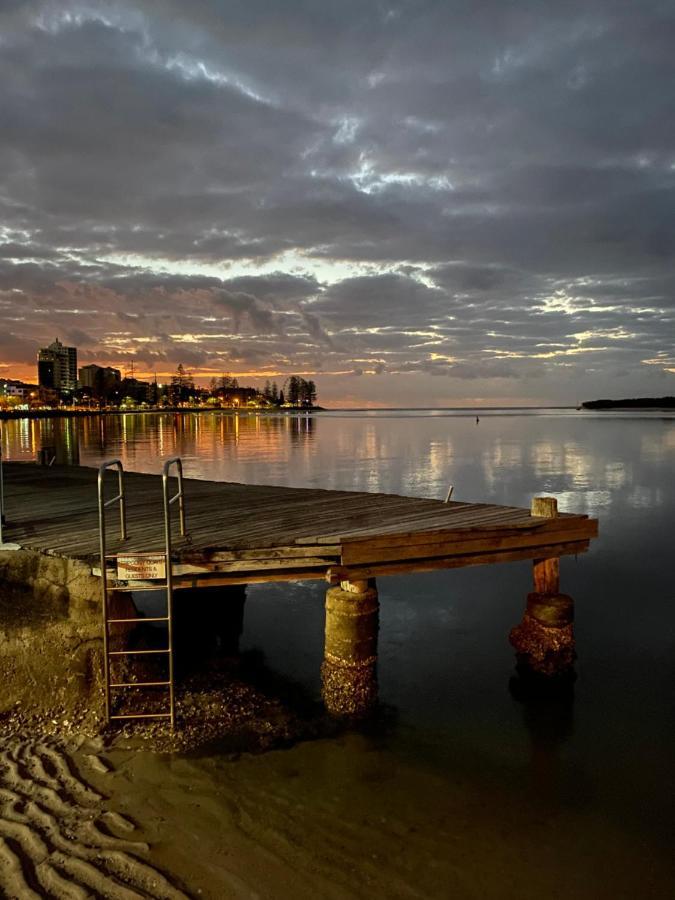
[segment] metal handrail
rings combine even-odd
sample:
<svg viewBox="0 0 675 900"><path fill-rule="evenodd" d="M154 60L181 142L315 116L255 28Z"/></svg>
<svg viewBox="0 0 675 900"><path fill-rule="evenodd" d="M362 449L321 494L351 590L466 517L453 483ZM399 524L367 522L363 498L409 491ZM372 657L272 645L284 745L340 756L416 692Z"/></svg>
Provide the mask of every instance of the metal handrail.
<svg viewBox="0 0 675 900"><path fill-rule="evenodd" d="M182 460L178 457L174 457L169 459L164 463L162 475L165 518L165 526L168 530L168 541L170 546L170 506L178 500L179 505L179 519L181 536L185 536L186 532L185 519L185 509L183 483L183 473ZM178 488L177 492L173 497L169 497L168 490L170 471L174 465L176 468L176 475L178 482Z"/></svg>
<svg viewBox="0 0 675 900"><path fill-rule="evenodd" d="M101 584L102 593L103 639L104 678L106 722L110 722L111 707L109 667L108 636L107 622L108 618L108 593L106 559L106 532L105 509L118 501L120 505L120 522L121 540L125 540L128 536L126 524L126 500L124 486L124 471L122 462L116 459L103 463L98 469L98 505ZM105 485L104 478L106 471L111 468L116 468L118 473L118 494L106 502L104 492Z"/></svg>
<svg viewBox="0 0 675 900"><path fill-rule="evenodd" d="M182 460L178 457L167 459L164 464L162 472L163 503L164 507L166 571L168 647L173 648L173 586L171 506L178 501L180 529L181 536L186 536ZM168 653L169 670L169 686L171 727L175 725L174 666L173 651ZM169 497L169 481L171 470L175 465L178 484L178 490L173 496Z"/></svg>
<svg viewBox="0 0 675 900"><path fill-rule="evenodd" d="M126 499L124 485L124 471L122 463L118 458L104 463L99 467L98 474L99 532L105 535L105 509L111 505L119 501L120 505L120 522L121 540L125 540L128 536L126 526ZM110 468L116 468L118 473L118 495L104 502L104 478L106 470Z"/></svg>

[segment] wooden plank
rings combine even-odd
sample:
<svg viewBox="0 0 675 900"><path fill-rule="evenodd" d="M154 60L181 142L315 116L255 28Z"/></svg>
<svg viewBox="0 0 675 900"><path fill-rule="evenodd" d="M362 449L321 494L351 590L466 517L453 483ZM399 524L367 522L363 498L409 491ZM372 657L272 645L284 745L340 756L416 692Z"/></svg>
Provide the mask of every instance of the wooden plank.
<svg viewBox="0 0 675 900"><path fill-rule="evenodd" d="M338 533L314 534L310 537L304 537L295 542L299 544L310 543L332 543L355 539L382 536L388 534L414 534L421 531L442 530L466 526L475 527L480 524L488 526L496 523L513 524L521 523L529 524L533 521L527 510L504 507L492 507L486 508L476 503L475 509L462 510L453 516L437 509L431 515L428 510L424 515L407 516L394 522L381 521L364 528L346 529Z"/></svg>
<svg viewBox="0 0 675 900"><path fill-rule="evenodd" d="M199 555L200 560L205 563L214 563L241 560L294 559L300 559L308 557L315 557L320 555L328 560L332 557L340 557L341 551L340 545L310 545L304 546L273 547L253 550L238 550L208 551ZM187 560L190 554L186 554L182 557Z"/></svg>
<svg viewBox="0 0 675 900"><path fill-rule="evenodd" d="M307 557L302 559L273 559L251 560L240 560L228 562L212 563L207 564L205 571L209 571L221 573L230 572L258 572L305 568L321 568L326 569L336 563L336 559Z"/></svg>
<svg viewBox="0 0 675 900"><path fill-rule="evenodd" d="M342 542L343 551L347 546L351 548L370 548L402 546L406 547L412 544L444 543L452 539L472 539L478 536L488 538L492 535L504 535L543 532L552 529L556 531L575 530L579 527L584 527L583 523L590 521L587 516L570 516L565 518L560 517L553 522L549 519L529 518L523 521L503 525L487 524L452 526L424 531L394 533L383 535L379 534L372 537L347 537Z"/></svg>
<svg viewBox="0 0 675 900"><path fill-rule="evenodd" d="M309 580L325 580L325 569L301 569L293 570L289 569L276 572L260 573L220 574L208 577L196 578L189 582L185 581L180 582L176 587L193 588L260 583L291 582Z"/></svg>
<svg viewBox="0 0 675 900"><path fill-rule="evenodd" d="M564 555L573 555L587 551L590 545L590 540L583 540L543 547L516 549L448 557L438 557L427 559L417 559L404 562L396 562L348 567L343 566L331 568L327 574L327 579L331 583L338 583L343 580L361 580L378 576L430 571L441 569L456 568L532 559L543 552L549 557L558 557Z"/></svg>
<svg viewBox="0 0 675 900"><path fill-rule="evenodd" d="M343 547L341 562L343 566L351 566L359 564L442 556L453 556L470 553L476 553L513 548L542 547L557 543L567 543L573 540L583 540L597 537L597 522L586 520L581 522L574 528L569 528L559 531L546 530L507 533L502 535L494 531L485 536L477 537L475 531L464 535L448 535L448 540L425 544L421 543L397 544L387 547L380 544L374 548L369 545L357 546L347 543Z"/></svg>

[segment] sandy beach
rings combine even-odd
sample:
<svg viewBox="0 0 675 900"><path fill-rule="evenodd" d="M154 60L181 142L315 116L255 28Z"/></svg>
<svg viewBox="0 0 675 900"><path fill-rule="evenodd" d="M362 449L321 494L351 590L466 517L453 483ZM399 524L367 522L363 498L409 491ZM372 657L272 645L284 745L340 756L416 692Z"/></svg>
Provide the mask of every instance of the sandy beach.
<svg viewBox="0 0 675 900"><path fill-rule="evenodd" d="M121 815L92 782L105 780L111 768L96 752L97 744L79 740L65 741L57 738L31 739L16 737L11 740L0 740L0 894L12 900L30 900L47 897L76 899L94 896L112 898L153 897L179 900L188 896L149 862L150 848L131 817Z"/></svg>
<svg viewBox="0 0 675 900"><path fill-rule="evenodd" d="M551 811L555 784L542 794L540 807L524 806L518 793L501 784L496 771L477 780L468 761L451 775L434 765L424 772L364 736L348 733L342 737L300 744L291 749L229 759L156 754L121 742L106 749L92 739L14 739L0 743L0 893L7 898L181 898L185 897L226 898L448 898L568 896L583 898L660 897L673 871L665 853L634 842L629 823L616 827L586 808ZM598 867L604 857L612 866ZM578 833L586 835L580 848Z"/></svg>

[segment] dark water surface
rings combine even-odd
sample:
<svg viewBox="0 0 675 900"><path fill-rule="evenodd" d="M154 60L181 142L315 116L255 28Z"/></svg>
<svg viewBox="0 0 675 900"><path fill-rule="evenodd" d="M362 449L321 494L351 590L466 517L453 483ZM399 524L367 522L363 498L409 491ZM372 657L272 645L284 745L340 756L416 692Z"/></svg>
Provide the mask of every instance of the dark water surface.
<svg viewBox="0 0 675 900"><path fill-rule="evenodd" d="M506 635L521 617L531 582L531 564L521 563L380 579L379 691L393 724L384 735L348 737L288 751L283 758L294 771L293 796L303 798L301 816L311 824L333 815L365 841L379 818L417 837L395 843L395 854L418 854L420 865L401 869L386 890L376 891L377 867L364 881L377 896L673 896L672 842L675 829L675 419L655 414L596 414L567 411L477 411L340 412L301 416L240 414L130 415L100 419L5 422L4 451L9 459L32 458L40 446L54 446L58 460L89 464L119 456L128 469L156 473L167 456L180 454L189 477L384 492L443 498L452 482L455 499L529 506L533 494L556 495L561 510L599 516L601 535L588 554L561 562L561 589L576 598L577 678L573 698L519 700L508 690L514 659ZM250 586L242 648L261 651L269 667L318 695L322 644L324 584ZM354 883L344 880L344 896L359 896L359 866L373 865L367 846L357 841L344 851L354 868ZM274 753L268 762L247 761L236 778L274 779ZM210 778L225 777L217 760L210 760ZM307 860L319 852L307 836Z"/></svg>

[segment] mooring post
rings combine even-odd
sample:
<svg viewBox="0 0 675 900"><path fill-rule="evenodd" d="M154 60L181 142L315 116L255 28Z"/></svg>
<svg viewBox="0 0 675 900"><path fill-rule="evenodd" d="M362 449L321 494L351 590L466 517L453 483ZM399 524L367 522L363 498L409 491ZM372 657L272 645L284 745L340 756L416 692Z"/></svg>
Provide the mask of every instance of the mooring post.
<svg viewBox="0 0 675 900"><path fill-rule="evenodd" d="M509 639L516 651L519 667L541 675L559 675L571 672L576 657L573 626L574 612L574 603L571 597L559 592L559 557L535 559L533 563L534 591L528 594L526 610L522 622L511 631ZM558 515L556 498L535 497L531 505L531 516L554 518Z"/></svg>
<svg viewBox="0 0 675 900"><path fill-rule="evenodd" d="M379 623L379 605L377 589L374 578L366 581L341 581L340 586L329 588L326 595L325 648L324 661L322 667L322 696L327 709L332 715L364 717L377 703L377 643Z"/></svg>

